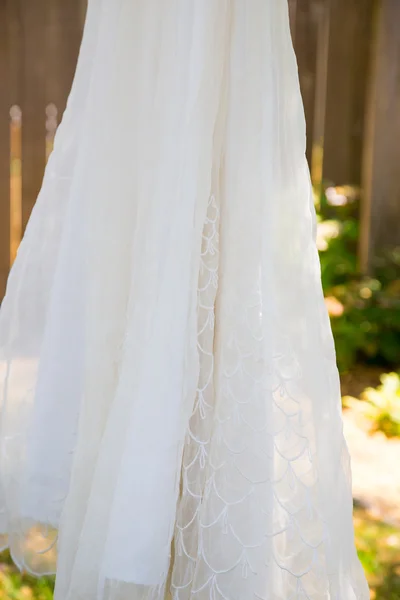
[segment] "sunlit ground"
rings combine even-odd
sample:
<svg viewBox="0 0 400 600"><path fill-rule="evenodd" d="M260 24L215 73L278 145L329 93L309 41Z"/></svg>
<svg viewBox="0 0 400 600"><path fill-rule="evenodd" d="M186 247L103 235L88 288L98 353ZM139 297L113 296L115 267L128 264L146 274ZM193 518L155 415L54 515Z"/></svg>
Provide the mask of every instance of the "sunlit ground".
<svg viewBox="0 0 400 600"><path fill-rule="evenodd" d="M344 400L351 406L344 413L344 430L352 458L353 490L356 498L354 516L355 531L357 548L371 588L371 598L378 600L400 600L400 438L388 438L381 432L373 433L372 424L365 416L363 411L365 403L353 398ZM360 391L367 385L375 385L376 373L371 372L372 381L365 381L365 374L361 376ZM358 382L351 382L349 387L357 390ZM347 385L343 385L344 392L349 392Z"/></svg>

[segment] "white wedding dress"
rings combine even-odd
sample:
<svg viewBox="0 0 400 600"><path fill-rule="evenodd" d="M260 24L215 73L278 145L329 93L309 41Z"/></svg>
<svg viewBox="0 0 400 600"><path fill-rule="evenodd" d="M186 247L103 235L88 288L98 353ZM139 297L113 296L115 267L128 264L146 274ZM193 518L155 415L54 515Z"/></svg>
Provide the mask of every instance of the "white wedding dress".
<svg viewBox="0 0 400 600"><path fill-rule="evenodd" d="M18 566L38 574L57 572L55 600L367 600L369 593L354 547L349 459L342 432L339 384L332 338L321 289L312 194L305 155L305 124L285 0L90 0L84 37L73 88L38 199L11 275L0 318L1 420L1 530Z"/></svg>

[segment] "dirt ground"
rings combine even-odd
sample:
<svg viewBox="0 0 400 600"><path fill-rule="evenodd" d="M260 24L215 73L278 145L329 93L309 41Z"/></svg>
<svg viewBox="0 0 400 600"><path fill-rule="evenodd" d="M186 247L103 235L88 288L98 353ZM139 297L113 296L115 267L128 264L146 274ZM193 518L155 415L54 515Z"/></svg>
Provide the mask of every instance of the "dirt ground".
<svg viewBox="0 0 400 600"><path fill-rule="evenodd" d="M344 431L352 461L353 485L353 493L356 501L366 508L372 516L387 523L400 527L400 438L387 439L383 433L371 433L369 422L356 407L351 408L345 409L343 414L344 422ZM379 383L379 369L357 371L344 377L342 381L342 392L344 396L348 395L356 397L368 386L376 387Z"/></svg>

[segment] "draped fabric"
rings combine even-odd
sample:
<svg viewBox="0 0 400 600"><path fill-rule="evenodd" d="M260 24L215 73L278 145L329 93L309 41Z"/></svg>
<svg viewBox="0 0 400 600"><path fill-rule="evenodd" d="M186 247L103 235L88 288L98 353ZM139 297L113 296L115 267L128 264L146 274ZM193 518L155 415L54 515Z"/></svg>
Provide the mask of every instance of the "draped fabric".
<svg viewBox="0 0 400 600"><path fill-rule="evenodd" d="M286 0L91 0L74 84L38 199L9 280L0 315L1 436L1 531L17 565L35 574L57 572L55 600L365 600L370 597L354 547L349 459L342 431L339 384L332 338L321 288L312 193L305 156L305 126L295 58L291 44Z"/></svg>

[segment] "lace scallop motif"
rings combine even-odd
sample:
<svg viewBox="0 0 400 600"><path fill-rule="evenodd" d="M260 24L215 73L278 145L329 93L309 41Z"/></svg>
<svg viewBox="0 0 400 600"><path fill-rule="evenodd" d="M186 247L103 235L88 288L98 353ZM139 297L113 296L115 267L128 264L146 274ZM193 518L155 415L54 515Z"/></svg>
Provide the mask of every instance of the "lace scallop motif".
<svg viewBox="0 0 400 600"><path fill-rule="evenodd" d="M310 402L301 389L301 370L284 339L279 350L275 350L270 365L266 364L262 320L262 299L258 284L246 293L246 307L242 293L230 298L231 311L223 316L229 335L222 335L222 346L218 345L218 315L216 309L218 286L219 244L218 236L219 210L216 198L211 196L204 228L198 296L198 346L200 361L199 385L185 445L182 474L182 489L175 534L175 549L172 590L174 600L240 600L253 598L262 600L317 599L329 598L325 548L327 533L317 507L314 430Z"/></svg>

